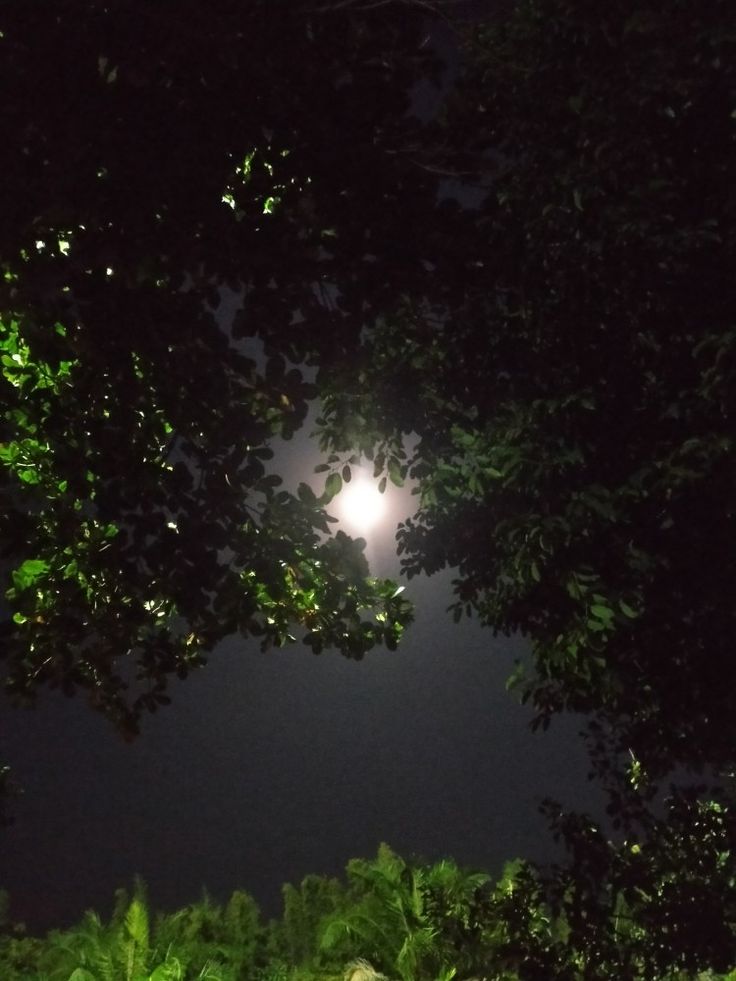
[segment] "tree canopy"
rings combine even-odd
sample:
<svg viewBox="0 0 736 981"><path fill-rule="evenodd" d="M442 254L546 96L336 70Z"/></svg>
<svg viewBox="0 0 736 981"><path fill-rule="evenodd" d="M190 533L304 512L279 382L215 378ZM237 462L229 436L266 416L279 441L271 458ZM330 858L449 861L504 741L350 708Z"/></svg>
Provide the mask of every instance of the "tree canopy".
<svg viewBox="0 0 736 981"><path fill-rule="evenodd" d="M672 0L643 11L623 0L600 13L585 3L531 0L476 26L441 117L423 124L409 113L412 85L438 76L421 4L292 6L284 24L258 3L168 8L72 1L5 10L1 27L5 89L19 95L4 102L2 271L3 541L12 618L3 624L8 687L24 700L42 683L85 689L94 703L131 733L141 712L165 701L166 675L185 672L233 630L283 644L300 623L310 645L359 656L378 641L394 646L411 614L392 583L371 580L359 545L330 532L325 506L340 487L342 465L361 452L375 461L376 478L417 479L420 509L398 535L407 573L458 569L456 615L472 611L496 631L522 631L533 640L536 673L524 685L544 724L559 709L600 712L650 765L729 763L732 757L733 501L733 24L722 2L703 10ZM272 438L294 434L315 396L323 402L322 437L330 472L321 498L305 484L292 496L267 469ZM476 192L476 207L464 209L443 183L451 173ZM224 294L239 305L231 324L217 321ZM420 437L410 462L401 448L408 433Z"/></svg>
<svg viewBox="0 0 736 981"><path fill-rule="evenodd" d="M7 9L2 14L3 84L19 97L4 100L2 275L3 497L2 535L12 616L5 624L3 642L10 692L26 700L41 683L82 690L125 731L135 731L140 712L162 703L168 674L184 675L220 638L236 630L281 645L299 623L315 651L329 645L356 657L379 641L394 647L410 614L393 584L371 580L359 545L339 533L331 538L324 507L335 487L334 477L320 500L305 483L295 498L267 468L273 437L289 438L302 423L315 390L304 369L347 354L394 290L426 272L396 232L396 207L430 218L433 181L414 172L396 151L415 125L405 118L409 85L433 64L422 48L421 22L408 11L356 14L289 3L288 17L273 17L264 4L106 4L73 2ZM242 298L232 325L217 322L223 288Z"/></svg>
<svg viewBox="0 0 736 981"><path fill-rule="evenodd" d="M409 432L420 436L408 469L419 485L419 510L398 533L407 573L457 568L455 613L474 613L497 632L523 631L532 641L536 668L523 687L545 723L556 710L599 712L621 733L620 743L663 772L676 762L696 765L733 762L734 605L734 300L734 18L724 4L659 3L642 10L637 5L528 0L507 17L479 27L439 128L460 169L474 170L485 193L435 270L433 293L408 299L400 313L366 334L360 377L346 364L344 374L328 394L323 442L346 449L352 441L348 419L359 418L366 443ZM439 210L458 213L458 204L448 199Z"/></svg>

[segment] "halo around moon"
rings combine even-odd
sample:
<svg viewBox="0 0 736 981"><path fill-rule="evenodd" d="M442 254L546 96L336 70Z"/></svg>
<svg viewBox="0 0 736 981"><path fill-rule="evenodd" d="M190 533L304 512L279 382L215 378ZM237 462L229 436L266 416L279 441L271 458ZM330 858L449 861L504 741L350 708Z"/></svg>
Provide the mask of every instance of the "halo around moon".
<svg viewBox="0 0 736 981"><path fill-rule="evenodd" d="M367 477L356 473L350 483L344 484L343 488L335 501L338 517L348 529L364 534L373 529L382 519L386 512L386 501L384 495L380 494L375 483Z"/></svg>

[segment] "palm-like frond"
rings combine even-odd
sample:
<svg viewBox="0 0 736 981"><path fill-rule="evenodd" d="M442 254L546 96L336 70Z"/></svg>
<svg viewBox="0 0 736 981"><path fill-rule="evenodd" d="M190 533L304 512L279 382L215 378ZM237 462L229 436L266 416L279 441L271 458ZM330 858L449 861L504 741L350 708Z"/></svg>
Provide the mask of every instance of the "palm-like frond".
<svg viewBox="0 0 736 981"><path fill-rule="evenodd" d="M149 915L147 907L141 895L136 895L130 903L123 922L123 928L120 939L124 961L125 981L134 981L145 973L150 949L150 938Z"/></svg>
<svg viewBox="0 0 736 981"><path fill-rule="evenodd" d="M437 931L427 925L414 930L406 936L396 957L396 967L403 981L414 981L420 974L420 967L423 962L435 955L437 944Z"/></svg>
<svg viewBox="0 0 736 981"><path fill-rule="evenodd" d="M323 924L319 945L319 949L325 951L332 950L342 939L359 940L377 949L391 940L390 933L380 919L359 908L355 908L345 913L338 914L328 917Z"/></svg>
<svg viewBox="0 0 736 981"><path fill-rule="evenodd" d="M149 977L150 942L149 915L142 884L137 881L132 900L125 890L118 890L113 914L109 925L104 925L95 911L87 911L78 926L70 930L50 936L48 946L41 965L49 981L140 981ZM179 981L184 973L168 955L164 963L157 968L156 981Z"/></svg>

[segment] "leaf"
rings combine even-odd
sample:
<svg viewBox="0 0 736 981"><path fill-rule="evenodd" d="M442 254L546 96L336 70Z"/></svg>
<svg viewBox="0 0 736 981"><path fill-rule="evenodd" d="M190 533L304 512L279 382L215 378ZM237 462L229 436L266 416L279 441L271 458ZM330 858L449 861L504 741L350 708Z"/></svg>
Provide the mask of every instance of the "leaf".
<svg viewBox="0 0 736 981"><path fill-rule="evenodd" d="M20 567L12 572L12 576L13 584L16 590L21 591L32 585L41 575L47 571L48 565L45 561L38 559L29 559L24 561Z"/></svg>
<svg viewBox="0 0 736 981"><path fill-rule="evenodd" d="M329 471L330 465L326 463L318 464L314 469L314 473L323 473Z"/></svg>
<svg viewBox="0 0 736 981"><path fill-rule="evenodd" d="M25 468L16 471L18 478L23 482L30 485L35 485L39 484L41 479L40 476L35 468Z"/></svg>
<svg viewBox="0 0 736 981"><path fill-rule="evenodd" d="M148 946L149 940L149 921L147 908L140 898L135 897L131 902L125 917L125 927L127 932L134 943L145 950Z"/></svg>
<svg viewBox="0 0 736 981"><path fill-rule="evenodd" d="M282 478L279 476L274 474L270 474L258 480L254 488L262 492L266 492L278 486L282 483Z"/></svg>
<svg viewBox="0 0 736 981"><path fill-rule="evenodd" d="M310 486L303 482L299 483L297 493L299 498L303 503L311 505L315 504L317 502L317 498L314 492Z"/></svg>
<svg viewBox="0 0 736 981"><path fill-rule="evenodd" d="M342 489L342 479L340 475L336 473L332 473L328 477L325 484L325 494L331 499L335 497Z"/></svg>
<svg viewBox="0 0 736 981"><path fill-rule="evenodd" d="M580 190L576 188L573 193L573 197L575 206L579 211L583 211L582 199L581 195Z"/></svg>
<svg viewBox="0 0 736 981"><path fill-rule="evenodd" d="M349 483L351 479L351 471L350 466L346 464L342 470L342 478L345 483Z"/></svg>
<svg viewBox="0 0 736 981"><path fill-rule="evenodd" d="M78 562L74 559L66 565L64 569L63 576L69 579L77 577L79 571L78 566Z"/></svg>
<svg viewBox="0 0 736 981"><path fill-rule="evenodd" d="M606 622L610 622L613 619L614 615L613 611L609 608L600 604L592 604L590 611L597 618Z"/></svg>
<svg viewBox="0 0 736 981"><path fill-rule="evenodd" d="M182 977L181 967L174 957L169 954L166 961L156 967L149 976L148 981L173 981Z"/></svg>
<svg viewBox="0 0 736 981"><path fill-rule="evenodd" d="M388 462L388 471L391 482L398 487L402 487L404 483L404 480L401 467L399 461L395 458L391 458Z"/></svg>
<svg viewBox="0 0 736 981"><path fill-rule="evenodd" d="M387 479L385 475L379 482L378 486L378 490L381 495L385 492L387 484Z"/></svg>
<svg viewBox="0 0 736 981"><path fill-rule="evenodd" d="M638 618L639 614L635 610L622 600L619 600L619 606L621 610L628 618L633 619Z"/></svg>

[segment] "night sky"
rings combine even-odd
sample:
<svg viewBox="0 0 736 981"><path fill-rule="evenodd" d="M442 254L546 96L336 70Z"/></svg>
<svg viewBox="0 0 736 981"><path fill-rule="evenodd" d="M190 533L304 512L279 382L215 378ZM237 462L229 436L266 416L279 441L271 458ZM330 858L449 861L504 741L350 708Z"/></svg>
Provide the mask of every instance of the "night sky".
<svg viewBox="0 0 736 981"><path fill-rule="evenodd" d="M351 856L371 857L382 840L405 856L433 860L450 855L461 863L495 872L511 857L550 859L558 854L536 806L546 794L578 808L600 810L596 789L588 784L586 755L577 735L581 719L557 719L547 733L529 731L530 712L505 691L505 679L526 649L523 640L496 638L470 620L454 625L445 610L451 599L450 573L406 582L407 593L416 605L416 621L397 652L375 650L359 663L328 653L316 657L299 645L262 655L255 643L233 638L216 649L207 667L173 686L173 704L145 720L141 738L125 745L110 725L79 700L44 692L36 711L14 711L3 701L5 754L26 791L15 805L16 825L2 833L3 866L0 884L10 892L13 917L36 930L72 924L88 906L109 914L114 890L140 873L148 884L153 908L174 909L200 897L203 885L218 899L241 886L252 893L269 916L279 913L281 883L299 881L306 873L337 874ZM395 523L412 508L409 493L389 488L390 516L370 537L368 551L378 574L397 574L393 537ZM304 438L287 446L287 486L311 476L317 452Z"/></svg>

